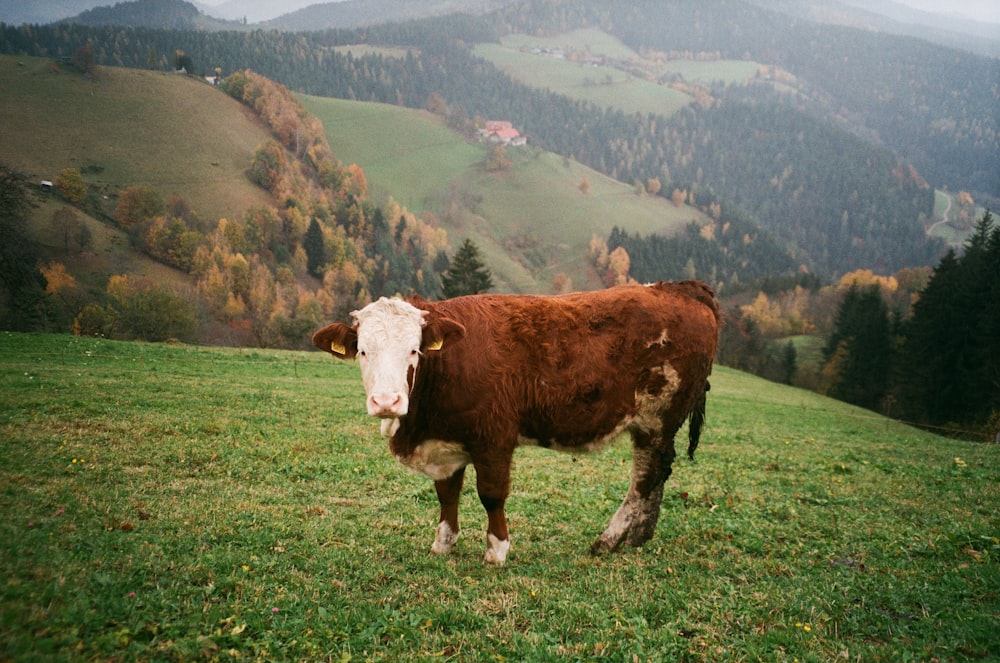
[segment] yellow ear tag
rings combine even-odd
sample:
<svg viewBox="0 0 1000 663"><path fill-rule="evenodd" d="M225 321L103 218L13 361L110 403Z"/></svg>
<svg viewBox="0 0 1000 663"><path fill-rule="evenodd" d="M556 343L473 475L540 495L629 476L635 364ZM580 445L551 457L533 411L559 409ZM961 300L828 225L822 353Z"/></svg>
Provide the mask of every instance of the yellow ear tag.
<svg viewBox="0 0 1000 663"><path fill-rule="evenodd" d="M330 347L330 351L334 353L342 355L346 355L346 346L333 342L331 342Z"/></svg>
<svg viewBox="0 0 1000 663"><path fill-rule="evenodd" d="M443 340L439 339L432 343L427 346L427 351L436 351L441 349L443 345Z"/></svg>

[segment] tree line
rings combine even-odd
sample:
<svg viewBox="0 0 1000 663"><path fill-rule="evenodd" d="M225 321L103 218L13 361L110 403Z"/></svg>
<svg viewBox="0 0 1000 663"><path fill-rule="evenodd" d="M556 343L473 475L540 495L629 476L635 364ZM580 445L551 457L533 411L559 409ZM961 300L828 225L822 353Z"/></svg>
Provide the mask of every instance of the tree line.
<svg viewBox="0 0 1000 663"><path fill-rule="evenodd" d="M753 302L729 310L719 349L720 362L779 381L794 383L871 410L951 434L987 435L991 440L1000 428L1000 268L1000 229L989 210L980 219L960 253L950 249L933 269L905 269L885 278L864 270L845 275L837 286L821 286L817 283L774 283L769 295L760 290ZM811 373L801 371L794 343L787 339L799 335L821 335L826 339Z"/></svg>

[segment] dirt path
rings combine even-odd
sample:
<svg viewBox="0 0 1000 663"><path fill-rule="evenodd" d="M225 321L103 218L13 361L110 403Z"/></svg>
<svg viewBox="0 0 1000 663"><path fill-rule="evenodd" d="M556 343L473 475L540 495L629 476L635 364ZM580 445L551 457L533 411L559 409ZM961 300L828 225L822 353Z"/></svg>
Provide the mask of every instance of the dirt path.
<svg viewBox="0 0 1000 663"><path fill-rule="evenodd" d="M943 224L947 224L949 220L948 218L952 205L952 196L946 196L947 205L942 214L942 219L928 227L926 234L929 236L933 235L937 227Z"/></svg>

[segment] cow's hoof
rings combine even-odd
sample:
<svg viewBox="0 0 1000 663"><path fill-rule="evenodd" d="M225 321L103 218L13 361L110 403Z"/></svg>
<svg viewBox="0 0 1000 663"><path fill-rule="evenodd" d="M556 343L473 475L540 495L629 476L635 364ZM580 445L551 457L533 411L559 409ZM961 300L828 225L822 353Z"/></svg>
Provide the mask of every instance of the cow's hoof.
<svg viewBox="0 0 1000 663"><path fill-rule="evenodd" d="M509 539L505 540L500 540L492 534L487 534L487 548L484 558L485 562L492 564L501 565L505 563L507 555L509 551L510 543Z"/></svg>
<svg viewBox="0 0 1000 663"><path fill-rule="evenodd" d="M441 521L437 528L436 537L431 549L432 554L443 555L449 554L456 542L458 537L458 533L452 530L446 521Z"/></svg>

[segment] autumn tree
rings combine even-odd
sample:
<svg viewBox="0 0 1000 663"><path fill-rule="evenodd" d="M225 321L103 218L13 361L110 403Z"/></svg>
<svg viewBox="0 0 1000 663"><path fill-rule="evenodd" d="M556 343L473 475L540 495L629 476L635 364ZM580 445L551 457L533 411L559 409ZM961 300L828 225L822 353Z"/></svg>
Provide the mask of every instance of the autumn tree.
<svg viewBox="0 0 1000 663"><path fill-rule="evenodd" d="M624 247L619 246L610 252L608 259L608 268L604 277L604 283L606 286L621 285L630 282L629 272L630 266L630 256Z"/></svg>
<svg viewBox="0 0 1000 663"><path fill-rule="evenodd" d="M54 182L55 187L66 200L76 205L80 205L85 201L87 194L87 187L79 171L75 168L66 168L61 170L59 175Z"/></svg>
<svg viewBox="0 0 1000 663"><path fill-rule="evenodd" d="M489 172L503 171L511 168L512 162L506 158L506 150L503 144L495 143L497 144L491 144L488 150L485 162L485 169Z"/></svg>
<svg viewBox="0 0 1000 663"><path fill-rule="evenodd" d="M88 302L88 295L62 263L51 262L40 266L40 271L45 281L45 312L48 328L60 332L69 331L73 321Z"/></svg>
<svg viewBox="0 0 1000 663"><path fill-rule="evenodd" d="M196 327L194 303L187 297L179 296L168 287L146 278L124 275L110 277L107 289L112 301L104 312L112 321L112 328L117 336L122 338L158 342L174 338L182 340L193 340Z"/></svg>
<svg viewBox="0 0 1000 663"><path fill-rule="evenodd" d="M80 47L76 50L72 59L72 64L79 69L85 74L92 74L96 66L96 58L92 46L88 43Z"/></svg>
<svg viewBox="0 0 1000 663"><path fill-rule="evenodd" d="M73 207L67 206L63 206L52 213L50 223L50 227L54 236L62 245L64 253L68 254L70 250L70 246L72 241L80 236L81 232L81 228L85 227L81 220L79 215Z"/></svg>
<svg viewBox="0 0 1000 663"><path fill-rule="evenodd" d="M120 196L113 214L114 219L125 228L130 227L163 214L167 208L157 191L149 185L132 185L125 189Z"/></svg>
<svg viewBox="0 0 1000 663"><path fill-rule="evenodd" d="M490 271L486 268L480 257L479 248L467 237L442 275L443 294L448 298L464 295L483 293L491 289L494 285Z"/></svg>

